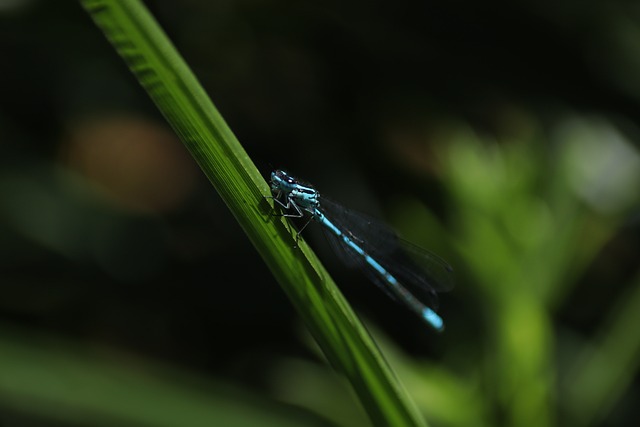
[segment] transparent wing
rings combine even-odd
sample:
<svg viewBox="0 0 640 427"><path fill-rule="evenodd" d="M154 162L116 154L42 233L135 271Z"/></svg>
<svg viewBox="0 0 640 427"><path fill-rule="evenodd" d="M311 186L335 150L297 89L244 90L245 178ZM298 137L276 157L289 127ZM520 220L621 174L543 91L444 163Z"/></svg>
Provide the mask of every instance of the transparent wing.
<svg viewBox="0 0 640 427"><path fill-rule="evenodd" d="M383 223L367 216L348 209L330 200L321 198L321 208L329 219L352 239L384 268L420 299L433 308L437 308L437 292L449 291L453 286L453 271L450 265L440 257L428 251L399 238L391 228ZM350 265L357 265L380 287L390 296L397 300L381 277L362 257L358 255L341 239L337 238L330 233L326 233L333 246L341 252L345 261Z"/></svg>

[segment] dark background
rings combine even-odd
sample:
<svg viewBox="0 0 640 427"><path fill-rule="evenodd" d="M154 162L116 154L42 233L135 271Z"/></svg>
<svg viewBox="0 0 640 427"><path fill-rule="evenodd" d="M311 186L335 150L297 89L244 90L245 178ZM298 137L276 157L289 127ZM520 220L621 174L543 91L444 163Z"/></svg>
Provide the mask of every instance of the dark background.
<svg viewBox="0 0 640 427"><path fill-rule="evenodd" d="M476 274L465 258L460 220L465 204L456 201L443 153L456 132L473 132L482 150L500 152L520 140L537 156L524 166L536 171L538 189L563 172L546 172L564 142L553 134L576 116L586 123L608 123L637 157L640 113L640 6L628 1L351 2L221 1L146 2L265 177L275 167L283 167L315 184L322 192L349 206L392 221L405 214L408 199L430 209L434 235L419 243L443 255L456 268L456 290L441 296L442 312L449 327L444 336L429 335L413 316L335 259L316 229L305 233L357 311L411 358L447 365L464 378L464 365L448 357L456 348L469 365L478 364L484 347L493 334ZM63 337L78 343L99 343L180 366L270 395L274 364L286 358L320 360L303 335L299 319L238 225L123 63L76 2L14 1L0 7L0 321L8 327ZM573 268L572 288L548 310L553 329L593 339L616 300L628 290L639 265L638 198L594 214L610 231L587 264ZM629 364L627 388L596 425L634 425L638 412L637 360ZM496 425L509 425L504 402L487 403L488 418ZM12 414L13 425L37 425L27 410ZM556 417L560 425L580 425L560 408ZM554 350L557 359L569 358L560 342Z"/></svg>

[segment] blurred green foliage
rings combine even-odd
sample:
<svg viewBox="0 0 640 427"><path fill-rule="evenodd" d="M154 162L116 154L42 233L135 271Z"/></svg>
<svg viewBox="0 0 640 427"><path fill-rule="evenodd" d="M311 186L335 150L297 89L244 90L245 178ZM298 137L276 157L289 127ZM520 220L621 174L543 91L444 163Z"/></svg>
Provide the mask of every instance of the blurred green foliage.
<svg viewBox="0 0 640 427"><path fill-rule="evenodd" d="M440 298L447 331L435 337L358 276L335 268L337 282L368 321L379 346L431 425L632 426L637 420L640 302L638 210L640 192L638 42L640 23L637 6L627 2L458 2L454 5L408 1L395 3L175 2L148 2L255 161L291 168L326 193L357 209L375 211L377 199L390 222L409 239L442 255L456 267L457 288ZM165 125L77 4L14 0L0 8L0 52L4 57L0 88L0 321L0 424L23 425L232 425L366 425L367 421L347 386L323 364L258 257ZM252 390L227 394L225 383Z"/></svg>

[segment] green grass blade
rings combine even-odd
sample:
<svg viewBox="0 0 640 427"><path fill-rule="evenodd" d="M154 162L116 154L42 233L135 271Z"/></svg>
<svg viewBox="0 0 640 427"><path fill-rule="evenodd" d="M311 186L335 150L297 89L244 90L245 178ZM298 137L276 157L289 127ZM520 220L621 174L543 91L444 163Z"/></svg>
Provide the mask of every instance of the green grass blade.
<svg viewBox="0 0 640 427"><path fill-rule="evenodd" d="M119 53L189 150L223 199L287 294L332 365L349 379L374 424L401 426L425 425L411 400L397 381L375 345L322 266L303 241L299 249L295 249L290 229L282 219L275 219L270 214L273 206L264 199L269 193L268 186L181 57L141 2L132 0L83 0L82 4Z"/></svg>

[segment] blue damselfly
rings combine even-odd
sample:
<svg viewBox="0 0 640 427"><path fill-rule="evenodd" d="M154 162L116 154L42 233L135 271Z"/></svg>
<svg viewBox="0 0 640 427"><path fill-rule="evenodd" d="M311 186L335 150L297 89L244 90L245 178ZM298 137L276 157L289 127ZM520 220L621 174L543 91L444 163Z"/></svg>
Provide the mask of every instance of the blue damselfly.
<svg viewBox="0 0 640 427"><path fill-rule="evenodd" d="M271 173L271 188L275 202L284 210L283 216L301 218L308 214L309 219L298 232L297 237L313 219L325 227L337 247L342 250L344 257L363 267L373 281L390 296L408 307L437 331L442 331L444 327L443 319L434 311L437 307L437 292L452 288L452 269L448 263L432 253L411 244L401 239L387 226L377 221L350 210L321 196L313 186L293 177L283 170L277 170Z"/></svg>

